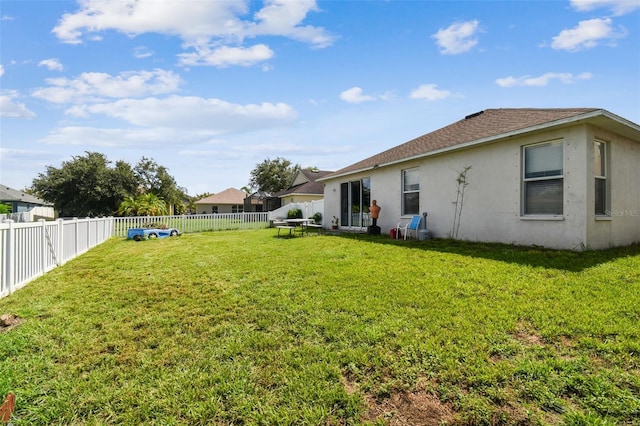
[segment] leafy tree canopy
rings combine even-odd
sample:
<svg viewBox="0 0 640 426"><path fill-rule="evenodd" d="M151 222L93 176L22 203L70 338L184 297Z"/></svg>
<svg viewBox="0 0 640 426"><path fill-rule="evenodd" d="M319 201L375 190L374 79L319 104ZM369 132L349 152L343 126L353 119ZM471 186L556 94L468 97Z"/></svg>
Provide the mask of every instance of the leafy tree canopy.
<svg viewBox="0 0 640 426"><path fill-rule="evenodd" d="M171 176L166 168L157 164L154 160L143 157L135 166L134 171L139 180L142 191L142 193L151 193L171 204L177 204L182 202L183 196L183 190L177 186L175 179Z"/></svg>
<svg viewBox="0 0 640 426"><path fill-rule="evenodd" d="M95 152L86 152L86 156L74 156L71 160L63 162L60 168L47 166L46 171L33 180L32 188L39 197L54 204L54 208L63 216L74 216L79 217L111 215L117 208L122 199L129 194L136 193L138 181L130 165L123 161L116 162L115 167L110 167L111 162L107 160L105 155Z"/></svg>
<svg viewBox="0 0 640 426"><path fill-rule="evenodd" d="M144 194L152 194L162 202L175 203L179 206L183 205L184 193L183 189L178 187L166 168L158 165L151 159L142 158L135 168L124 161L118 161L113 165L103 154L95 152L86 152L84 156L74 156L71 160L63 162L60 168L47 166L46 171L33 180L32 189L36 195L44 200L52 203L61 216L91 217L113 215L119 208L121 203L129 197L133 200Z"/></svg>
<svg viewBox="0 0 640 426"><path fill-rule="evenodd" d="M162 199L151 193L146 193L134 198L130 196L127 197L123 200L118 209L118 214L124 216L159 216L167 214L167 205Z"/></svg>
<svg viewBox="0 0 640 426"><path fill-rule="evenodd" d="M290 160L279 157L273 160L267 158L261 163L257 164L255 168L251 171L251 175L249 185L253 190L264 191L270 193L274 193L287 189L294 177L297 171L301 169L299 164L293 165Z"/></svg>

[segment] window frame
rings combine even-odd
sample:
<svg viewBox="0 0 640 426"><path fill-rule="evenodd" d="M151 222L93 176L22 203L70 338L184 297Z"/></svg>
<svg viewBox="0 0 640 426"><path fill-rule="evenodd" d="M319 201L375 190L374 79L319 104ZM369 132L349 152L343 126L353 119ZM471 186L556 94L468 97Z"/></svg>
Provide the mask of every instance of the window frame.
<svg viewBox="0 0 640 426"><path fill-rule="evenodd" d="M420 206L420 182L419 167L412 167L414 168L403 169L401 173L401 213L403 216L419 214ZM412 184L416 186L416 188L406 189L406 177L409 172L415 172L416 174L417 182ZM410 205L416 204L416 211L410 210L412 211L407 211L407 197L411 197L413 196L417 196L417 201Z"/></svg>
<svg viewBox="0 0 640 426"><path fill-rule="evenodd" d="M610 216L609 201L609 177L608 148L609 144L605 141L599 139L595 139L593 145L594 151L593 156L594 162L593 164L594 168L593 172L594 178L594 215L604 217ZM603 193L598 197L598 187L601 187ZM600 154L600 160L599 165L597 162L598 158L598 154ZM603 174L597 174L599 168L600 168ZM602 146L602 150L598 148Z"/></svg>
<svg viewBox="0 0 640 426"><path fill-rule="evenodd" d="M561 138L522 146L522 187L521 216L526 217L545 217L549 218L562 217L564 213L564 173L565 169L564 160L564 142ZM539 148L546 145L550 147L555 146L560 146L560 156L561 168L558 173L552 174L546 174L557 171L557 169L552 169L542 170L538 176L528 176L527 163L527 156L530 149ZM557 180L560 184L560 201L555 212L550 212L532 211L532 201L529 197L529 190L536 183L552 182Z"/></svg>

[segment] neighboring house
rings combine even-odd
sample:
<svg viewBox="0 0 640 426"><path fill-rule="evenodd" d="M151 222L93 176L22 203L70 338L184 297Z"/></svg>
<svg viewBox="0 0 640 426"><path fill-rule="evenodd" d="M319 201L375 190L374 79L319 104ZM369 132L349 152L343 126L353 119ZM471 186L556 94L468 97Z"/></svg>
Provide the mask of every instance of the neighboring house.
<svg viewBox="0 0 640 426"><path fill-rule="evenodd" d="M508 243L566 249L599 249L640 242L640 126L602 109L575 109L488 109L468 116L457 122L351 165L321 179L325 184L325 217L339 216L341 226L363 227L368 224L366 212L373 198L382 208L378 224L386 234L400 222L416 214L428 213L427 226L435 238L452 236L459 173L469 166L463 203L458 203L458 209L462 208L458 238L464 240Z"/></svg>
<svg viewBox="0 0 640 426"><path fill-rule="evenodd" d="M266 212L274 210L281 207L281 202L280 198L273 196L266 192L262 191L258 191L246 196L244 200L244 212Z"/></svg>
<svg viewBox="0 0 640 426"><path fill-rule="evenodd" d="M4 185L0 185L0 203L11 205L11 209L14 217L18 214L27 221L32 221L38 219L54 219L55 215L53 205L42 200L36 197L21 191L16 190Z"/></svg>
<svg viewBox="0 0 640 426"><path fill-rule="evenodd" d="M282 206L293 203L301 203L323 199L324 197L324 184L317 180L334 172L329 171L322 171L306 169L300 169L296 174L290 186L285 190L274 194L282 200Z"/></svg>
<svg viewBox="0 0 640 426"><path fill-rule="evenodd" d="M233 188L229 188L217 194L209 196L195 202L196 208L196 214L227 213L242 213L244 200L247 194L241 190Z"/></svg>

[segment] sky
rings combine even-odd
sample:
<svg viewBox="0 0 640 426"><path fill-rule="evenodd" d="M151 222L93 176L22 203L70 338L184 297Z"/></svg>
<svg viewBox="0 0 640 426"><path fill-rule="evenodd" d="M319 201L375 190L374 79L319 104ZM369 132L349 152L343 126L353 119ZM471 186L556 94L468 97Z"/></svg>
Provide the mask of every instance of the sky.
<svg viewBox="0 0 640 426"><path fill-rule="evenodd" d="M16 189L27 189L38 175L88 152L102 152L112 164L121 159L134 166L144 156L165 167L190 196L248 186L251 170L266 159L284 158L302 166L334 171L488 108L530 108L599 107L640 124L640 0L458 1L276 0L254 1L232 0L0 0L0 183Z"/></svg>

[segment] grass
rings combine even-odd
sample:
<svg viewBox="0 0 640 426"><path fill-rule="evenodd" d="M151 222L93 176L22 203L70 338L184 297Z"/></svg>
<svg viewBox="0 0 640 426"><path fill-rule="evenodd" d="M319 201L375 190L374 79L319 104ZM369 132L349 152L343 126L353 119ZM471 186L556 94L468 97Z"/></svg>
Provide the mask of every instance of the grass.
<svg viewBox="0 0 640 426"><path fill-rule="evenodd" d="M279 240L271 230L187 234L177 238L138 242L114 239L63 265L0 301L0 314L14 314L24 321L0 333L0 396L13 392L18 399L13 424L234 424L277 425L436 424L546 424L589 425L640 424L640 245L599 252L565 252L523 247L446 241L406 242L371 236L317 236Z"/></svg>

